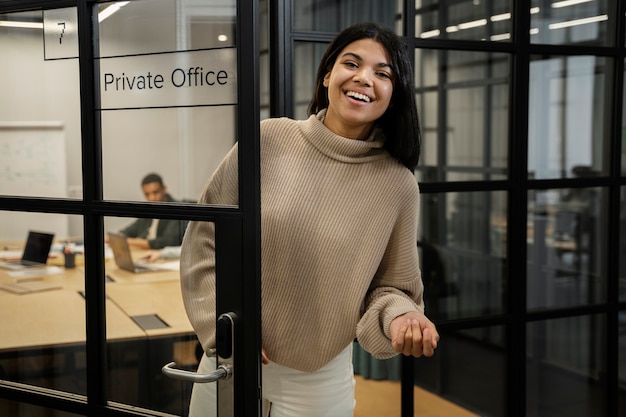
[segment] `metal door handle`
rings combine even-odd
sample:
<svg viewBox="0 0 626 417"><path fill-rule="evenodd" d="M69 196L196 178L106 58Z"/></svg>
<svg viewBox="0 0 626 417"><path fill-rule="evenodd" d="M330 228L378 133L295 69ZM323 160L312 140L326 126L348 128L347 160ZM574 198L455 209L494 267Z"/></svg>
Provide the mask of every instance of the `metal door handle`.
<svg viewBox="0 0 626 417"><path fill-rule="evenodd" d="M199 374L195 372L188 371L175 368L176 364L175 362L170 362L162 367L162 372L170 378L199 383L215 382L221 379L228 379L232 374L232 367L228 364L220 364L215 371L209 374Z"/></svg>

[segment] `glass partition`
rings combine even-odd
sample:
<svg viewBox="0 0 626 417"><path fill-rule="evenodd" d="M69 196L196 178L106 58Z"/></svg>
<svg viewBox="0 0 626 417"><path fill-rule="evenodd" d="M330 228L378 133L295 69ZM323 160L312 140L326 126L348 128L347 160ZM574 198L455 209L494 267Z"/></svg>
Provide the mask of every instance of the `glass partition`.
<svg viewBox="0 0 626 417"><path fill-rule="evenodd" d="M609 126L606 116L606 110L612 97L612 89L611 82L607 75L608 68L612 65L611 60L603 57L585 56L532 56L530 61L528 164L528 174L530 178L544 179L549 178L569 178L606 174L608 167L608 150Z"/></svg>
<svg viewBox="0 0 626 417"><path fill-rule="evenodd" d="M422 194L419 231L421 236L418 246L421 261L422 277L425 289L425 302L429 317L435 320L483 316L503 313L506 309L506 229L507 219L506 192L468 192L466 193Z"/></svg>
<svg viewBox="0 0 626 417"><path fill-rule="evenodd" d="M417 399L421 398L416 390L415 396L415 416L430 415L473 417L484 416L507 417L507 397L505 380L507 380L507 349L505 339L505 328L501 326L486 326L450 332L440 332L442 342L438 348L436 355L426 360L412 359L416 387L428 390L436 394L420 404ZM436 411L427 412L428 402L439 401ZM450 407L452 403L457 407Z"/></svg>
<svg viewBox="0 0 626 417"><path fill-rule="evenodd" d="M526 393L526 415L540 417L563 415L574 417L585 417L605 414L606 404L604 392L607 388L605 375L606 371L604 352L600 347L607 333L603 315L579 316L534 322L527 325L527 353L526 370L527 374Z"/></svg>
<svg viewBox="0 0 626 417"><path fill-rule="evenodd" d="M607 280L605 259L606 241L601 237L606 236L607 228L605 221L607 217L607 190L602 188L578 188L574 189L548 190L529 192L527 235L528 248L527 291L528 309L561 308L592 304L605 301Z"/></svg>
<svg viewBox="0 0 626 417"><path fill-rule="evenodd" d="M166 378L161 372L162 366L173 361L180 368L195 371L203 353L184 309L181 292L179 271L181 244L146 249L139 241L114 234L108 234L105 250L106 297L121 314L115 315L107 311L107 338L109 390L108 399L112 401L178 415L187 415L192 383ZM117 224L132 224L146 219L128 219L105 217L105 229L114 232ZM187 223L183 220L160 219L159 221L172 223L183 232ZM127 327L135 332L123 338L113 337L112 333L116 333Z"/></svg>
<svg viewBox="0 0 626 417"><path fill-rule="evenodd" d="M512 0L490 1L462 0L451 2L436 0L415 0L415 22L416 38L434 38L464 40L493 41L510 41L512 28Z"/></svg>
<svg viewBox="0 0 626 417"><path fill-rule="evenodd" d="M34 213L19 213L0 211L0 217L12 221L3 221L0 226L0 315L4 318L0 323L0 379L82 395L86 395L87 378L85 352L86 330L84 288L84 250L82 230L77 230L70 234L68 224L81 224L81 217L58 214ZM5 415L20 416L28 414L1 413ZM112 315L117 311L114 305L110 305ZM19 261L30 261L25 266ZM42 265L30 265L40 261Z"/></svg>
<svg viewBox="0 0 626 417"><path fill-rule="evenodd" d="M554 44L565 45L578 44L607 46L612 40L610 20L614 20L614 16L609 16L609 1L605 0L583 1L567 1L563 0L547 2L540 0L532 0L530 9L531 17L531 42L539 44Z"/></svg>
<svg viewBox="0 0 626 417"><path fill-rule="evenodd" d="M418 173L419 181L448 181L499 180L508 178L508 161L510 66L510 58L507 54L495 53L417 49L415 57L415 72L416 100L422 126L422 153Z"/></svg>
<svg viewBox="0 0 626 417"><path fill-rule="evenodd" d="M98 29L99 47L96 53L100 76L99 85L101 103L104 191L105 199L143 201L142 179L151 172L160 175L167 188L169 198L159 201L197 201L207 180L237 140L236 123L236 97L237 91L235 33L236 1L209 1L200 6L184 1L140 0L101 4Z"/></svg>
<svg viewBox="0 0 626 417"><path fill-rule="evenodd" d="M402 12L402 2L396 1L363 0L331 1L300 0L293 0L292 5L293 9L297 11L293 16L294 20L294 29L298 31L338 32L352 24L365 21L375 21L393 28L397 26L401 20Z"/></svg>
<svg viewBox="0 0 626 417"><path fill-rule="evenodd" d="M80 101L79 90L77 29L76 25L77 15L75 7L45 11L35 11L0 15L0 55L4 58L0 67L0 90L2 94L0 105L0 188L2 195L82 198Z"/></svg>

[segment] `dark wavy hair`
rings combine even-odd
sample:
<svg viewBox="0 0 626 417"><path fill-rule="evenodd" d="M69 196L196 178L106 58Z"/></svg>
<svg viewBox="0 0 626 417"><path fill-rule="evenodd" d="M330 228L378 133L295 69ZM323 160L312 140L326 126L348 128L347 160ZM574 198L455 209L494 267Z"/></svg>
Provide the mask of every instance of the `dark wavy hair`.
<svg viewBox="0 0 626 417"><path fill-rule="evenodd" d="M324 78L331 70L340 52L351 43L363 39L371 39L381 44L388 54L394 72L391 104L383 115L376 121L376 125L382 129L385 135L385 148L389 153L410 170L414 170L418 163L421 149L421 133L415 98L413 80L413 70L407 51L407 47L398 35L390 29L376 23L361 23L349 27L338 34L326 49L317 71L315 93L308 106L308 114L312 115L329 106L327 88L323 84Z"/></svg>

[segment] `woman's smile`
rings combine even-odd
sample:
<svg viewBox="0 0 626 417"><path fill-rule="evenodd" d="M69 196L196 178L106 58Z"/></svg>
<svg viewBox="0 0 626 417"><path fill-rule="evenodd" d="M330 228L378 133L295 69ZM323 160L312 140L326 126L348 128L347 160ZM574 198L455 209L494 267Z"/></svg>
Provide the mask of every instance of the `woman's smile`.
<svg viewBox="0 0 626 417"><path fill-rule="evenodd" d="M349 44L342 50L333 66L324 79L324 85L328 91L328 107L324 123L330 130L339 135L350 138L359 139L367 139L375 123L385 112L390 104L393 91L393 80L394 74L385 49L380 43L371 39L362 39Z"/></svg>

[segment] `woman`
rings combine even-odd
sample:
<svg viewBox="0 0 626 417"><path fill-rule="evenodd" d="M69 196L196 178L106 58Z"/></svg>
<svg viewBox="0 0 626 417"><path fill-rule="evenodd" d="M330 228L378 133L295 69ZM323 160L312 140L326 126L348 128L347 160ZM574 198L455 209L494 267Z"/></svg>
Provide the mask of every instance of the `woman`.
<svg viewBox="0 0 626 417"><path fill-rule="evenodd" d="M416 356L433 356L439 337L434 324L423 315L423 288L418 264L417 237L419 190L412 171L419 159L420 135L411 79L411 67L404 44L390 29L372 23L355 25L341 32L327 48L319 67L315 94L309 106L310 117L303 122L284 118L261 121L261 170L262 290L263 398L271 417L352 416L354 407L354 383L350 349L355 336L364 348L378 358L389 358L399 353ZM182 290L188 314L205 350L213 348L215 312L213 227L209 222L191 222L184 239L181 262ZM199 201L214 204L238 204L236 145L210 180ZM208 404L214 402L214 386L198 383L192 394L190 415L206 415ZM203 357L198 372L209 372L215 361Z"/></svg>

